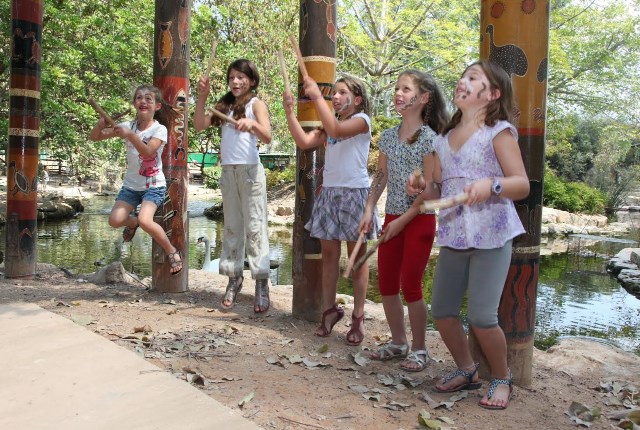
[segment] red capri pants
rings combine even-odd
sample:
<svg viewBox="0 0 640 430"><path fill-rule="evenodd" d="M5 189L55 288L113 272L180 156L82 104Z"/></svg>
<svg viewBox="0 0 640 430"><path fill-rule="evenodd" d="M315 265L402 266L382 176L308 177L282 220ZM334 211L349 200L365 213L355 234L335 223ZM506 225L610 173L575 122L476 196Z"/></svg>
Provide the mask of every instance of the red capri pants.
<svg viewBox="0 0 640 430"><path fill-rule="evenodd" d="M432 247L435 235L436 219L435 214L419 214L406 225L402 232L390 240L380 245L378 253L379 290L382 296L390 296L397 295L401 288L406 302L411 303L423 299L422 286L422 280ZM386 214L383 229L392 221L401 216Z"/></svg>

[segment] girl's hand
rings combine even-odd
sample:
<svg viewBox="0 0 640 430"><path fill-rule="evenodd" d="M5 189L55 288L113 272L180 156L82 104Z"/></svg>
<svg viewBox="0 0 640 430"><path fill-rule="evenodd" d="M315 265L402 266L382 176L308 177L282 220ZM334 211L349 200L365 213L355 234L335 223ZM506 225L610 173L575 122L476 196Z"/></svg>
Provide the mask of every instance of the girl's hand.
<svg viewBox="0 0 640 430"><path fill-rule="evenodd" d="M123 127L118 126L114 128L114 134L119 137L126 139L130 133L135 134L132 130L124 127Z"/></svg>
<svg viewBox="0 0 640 430"><path fill-rule="evenodd" d="M371 231L372 227L372 215L371 211L365 209L365 210L361 219L359 223L358 231L367 233Z"/></svg>
<svg viewBox="0 0 640 430"><path fill-rule="evenodd" d="M254 120L246 118L242 118L237 121L236 129L243 132L252 132L254 127L256 123Z"/></svg>
<svg viewBox="0 0 640 430"><path fill-rule="evenodd" d="M416 175L412 173L409 176L407 183L405 187L408 195L412 196L416 196L423 192L426 187L426 183L425 179L423 175L416 176Z"/></svg>
<svg viewBox="0 0 640 430"><path fill-rule="evenodd" d="M198 82L197 89L199 97L200 96L207 98L210 92L210 81L209 77L201 76Z"/></svg>
<svg viewBox="0 0 640 430"><path fill-rule="evenodd" d="M403 230L405 226L404 222L399 218L397 218L386 225L383 232L384 236L383 239L383 243L388 241L399 234Z"/></svg>
<svg viewBox="0 0 640 430"><path fill-rule="evenodd" d="M316 82L311 78L307 76L304 80L303 83L304 94L309 98L313 100L323 99L323 97Z"/></svg>
<svg viewBox="0 0 640 430"><path fill-rule="evenodd" d="M295 99L291 93L292 92L286 91L283 95L283 106L285 110L285 113L290 114L294 113L295 111Z"/></svg>
<svg viewBox="0 0 640 430"><path fill-rule="evenodd" d="M483 179L468 185L464 188L464 192L468 194L468 197L465 203L467 205L471 205L483 202L487 200L491 195L492 191L493 179Z"/></svg>

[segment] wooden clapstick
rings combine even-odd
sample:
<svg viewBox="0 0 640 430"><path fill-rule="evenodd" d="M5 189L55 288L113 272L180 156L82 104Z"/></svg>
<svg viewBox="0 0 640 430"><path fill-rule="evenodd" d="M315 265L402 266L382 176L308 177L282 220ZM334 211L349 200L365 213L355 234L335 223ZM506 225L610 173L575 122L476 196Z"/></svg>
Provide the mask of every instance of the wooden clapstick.
<svg viewBox="0 0 640 430"><path fill-rule="evenodd" d="M209 58L208 65L205 76L207 78L210 76L213 64L215 57L218 41L216 38L212 43L210 54Z"/></svg>
<svg viewBox="0 0 640 430"><path fill-rule="evenodd" d="M422 203L420 207L420 211L423 212L430 210L441 209L449 208L463 203L468 199L468 193L462 193L455 196L447 198L435 200L426 201Z"/></svg>
<svg viewBox="0 0 640 430"><path fill-rule="evenodd" d="M98 114L102 116L110 126L115 128L117 125L116 123L104 109L92 98L88 98L88 102Z"/></svg>
<svg viewBox="0 0 640 430"><path fill-rule="evenodd" d="M360 234L355 245L353 249L345 270L343 274L344 279L345 278L349 278L352 269L354 265L355 259L358 253L359 249L363 242L364 238L364 232L360 232Z"/></svg>
<svg viewBox="0 0 640 430"><path fill-rule="evenodd" d="M371 256L376 251L383 241L385 236L384 232L377 241L373 243L371 247L367 249L366 253L353 265L352 271L355 272L360 269L360 268Z"/></svg>
<svg viewBox="0 0 640 430"><path fill-rule="evenodd" d="M206 109L219 118L234 125L237 125L238 123L235 119L225 114L214 108L210 107Z"/></svg>
<svg viewBox="0 0 640 430"><path fill-rule="evenodd" d="M290 84L285 62L284 57L284 56L281 50L278 50L277 53L278 58L281 71L281 73L283 77L285 88L285 92L290 92Z"/></svg>
<svg viewBox="0 0 640 430"><path fill-rule="evenodd" d="M295 37L296 36L290 35L289 38L290 41L293 49L296 55L298 61L298 65L303 78L303 79L309 76L305 65L304 60L302 55L297 41Z"/></svg>

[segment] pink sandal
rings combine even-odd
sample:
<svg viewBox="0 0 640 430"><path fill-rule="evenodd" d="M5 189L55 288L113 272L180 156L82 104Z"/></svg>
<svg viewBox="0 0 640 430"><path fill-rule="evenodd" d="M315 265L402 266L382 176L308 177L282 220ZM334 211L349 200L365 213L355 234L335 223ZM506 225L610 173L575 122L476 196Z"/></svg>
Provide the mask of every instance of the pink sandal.
<svg viewBox="0 0 640 430"><path fill-rule="evenodd" d="M361 344L364 339L364 333L362 327L364 320L364 313L359 317L355 317L352 313L352 324L351 328L348 332L346 338L346 344L353 346L357 346ZM354 339L356 340L350 340L350 338Z"/></svg>
<svg viewBox="0 0 640 430"><path fill-rule="evenodd" d="M333 328L344 316L344 309L335 305L334 306L326 310L322 315L321 325L317 329L321 331L320 335L316 330L316 336L323 337L328 337L331 333ZM338 314L334 320L333 320L329 326L328 330L326 326L325 321L329 315L334 313Z"/></svg>

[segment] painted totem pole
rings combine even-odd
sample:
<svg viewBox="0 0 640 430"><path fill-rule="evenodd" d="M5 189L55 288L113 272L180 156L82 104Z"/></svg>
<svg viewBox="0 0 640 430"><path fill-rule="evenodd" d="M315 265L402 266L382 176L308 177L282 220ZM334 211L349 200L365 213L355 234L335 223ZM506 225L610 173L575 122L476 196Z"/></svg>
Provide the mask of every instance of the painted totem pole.
<svg viewBox="0 0 640 430"><path fill-rule="evenodd" d="M7 167L6 248L5 277L31 277L35 274L37 259L36 245L37 233L37 198L40 125L40 93L41 87L40 72L43 14L43 0L11 0L11 26L12 44L9 89L10 108L8 133L9 137L6 157Z"/></svg>
<svg viewBox="0 0 640 430"><path fill-rule="evenodd" d="M322 185L322 172L324 165L324 148L304 151L296 149L296 158L297 174L293 246L294 250L292 266L293 284L293 297L292 312L293 316L316 322L320 321L322 277L322 264L320 244L319 240L310 237L304 226L309 219L316 195ZM302 0L300 4L300 28L299 39L300 47L308 73L317 83L326 100L330 103L332 86L335 80L336 60L335 62L336 42L335 22L336 18L336 0ZM322 126L312 101L307 98L302 89L301 77L299 73L298 82L298 120L306 131Z"/></svg>
<svg viewBox="0 0 640 430"><path fill-rule="evenodd" d="M152 288L159 292L185 292L188 287L188 271L189 263L187 199L188 175L187 171L188 153L187 122L189 86L189 69L190 53L189 38L191 5L189 0L172 1L168 0L156 0L155 6L154 83L161 91L165 100L179 112L173 126L168 129L168 140L162 155L163 171L167 180L167 192L163 203L156 213L155 220L162 225L173 245L181 251L185 269L173 277L170 273L170 265L162 248L154 241L152 253Z"/></svg>
<svg viewBox="0 0 640 430"><path fill-rule="evenodd" d="M499 64L510 74L516 99L516 124L519 136L519 144L530 183L530 193L527 198L515 204L526 233L514 239L511 264L499 308L499 322L505 334L508 350L508 361L515 382L520 385L531 385L531 379L540 246L544 162L549 26L549 0L482 0L481 13L481 35L480 58L494 61Z"/></svg>

